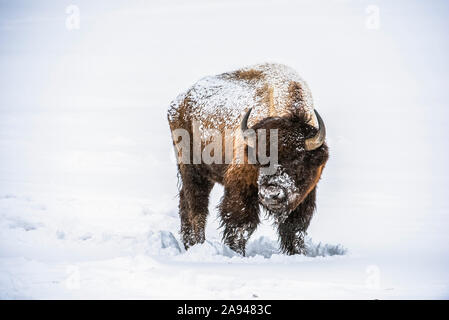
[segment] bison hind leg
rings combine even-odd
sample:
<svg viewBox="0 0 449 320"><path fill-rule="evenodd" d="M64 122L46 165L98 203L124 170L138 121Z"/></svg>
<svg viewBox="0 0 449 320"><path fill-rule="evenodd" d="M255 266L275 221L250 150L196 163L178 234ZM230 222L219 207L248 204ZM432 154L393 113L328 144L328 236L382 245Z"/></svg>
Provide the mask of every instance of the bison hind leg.
<svg viewBox="0 0 449 320"><path fill-rule="evenodd" d="M182 186L179 195L180 199L179 206L179 211L181 222L181 229L180 231L184 245L186 249L194 245L205 241L205 230L208 212L209 194L213 187L214 183L198 172L193 165L186 165L179 169L182 182Z"/></svg>

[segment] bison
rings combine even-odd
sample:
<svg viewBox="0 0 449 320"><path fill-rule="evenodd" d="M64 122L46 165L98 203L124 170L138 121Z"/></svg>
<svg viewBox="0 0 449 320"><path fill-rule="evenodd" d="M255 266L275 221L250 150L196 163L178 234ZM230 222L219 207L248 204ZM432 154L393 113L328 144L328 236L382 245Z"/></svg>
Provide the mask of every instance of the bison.
<svg viewBox="0 0 449 320"><path fill-rule="evenodd" d="M246 243L260 222L260 207L272 217L278 232L281 251L287 254L305 254L304 238L316 205L316 188L328 158L328 148L325 142L326 129L323 120L314 108L311 94L307 85L293 69L281 64L262 64L203 78L171 102L168 113L168 119L178 157L179 197L179 211L181 222L181 236L186 249L205 240L205 228L208 211L209 194L216 182L224 186L224 194L218 207L224 243L238 253L245 255ZM229 129L232 137L231 151L236 151L226 162L228 147L223 150L209 148L206 154L218 161L203 163L192 151L206 152L207 143L216 138L219 147L229 141ZM276 163L269 164L250 160L251 153L261 157L261 149L263 145L276 152ZM200 142L195 145L195 138L181 137L176 131L180 129L191 137L199 134ZM205 134L211 129L220 135ZM262 130L265 134L253 134ZM244 154L239 158L237 154Z"/></svg>

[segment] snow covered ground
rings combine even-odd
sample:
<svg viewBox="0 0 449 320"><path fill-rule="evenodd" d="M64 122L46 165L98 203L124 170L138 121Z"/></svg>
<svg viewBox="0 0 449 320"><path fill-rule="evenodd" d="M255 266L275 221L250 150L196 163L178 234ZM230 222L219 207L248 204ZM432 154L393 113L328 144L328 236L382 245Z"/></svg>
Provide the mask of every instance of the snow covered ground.
<svg viewBox="0 0 449 320"><path fill-rule="evenodd" d="M183 2L75 1L80 14L80 29L66 29L66 7L50 2L0 2L0 299L97 298L171 299L175 298L272 299L353 298L358 299L449 298L448 135L448 118L448 5L442 1L423 2L413 1L301 1L293 4L286 1L199 1ZM311 87L316 106L326 123L331 156L319 185L318 208L309 231L308 256L287 256L277 253L276 236L268 218L253 236L247 250L248 257L239 257L221 244L216 209L223 188L216 186L212 193L206 243L185 252L178 238L177 181L166 116L169 101L201 77L265 61L285 63L296 69ZM377 9L379 13L379 29L372 19Z"/></svg>

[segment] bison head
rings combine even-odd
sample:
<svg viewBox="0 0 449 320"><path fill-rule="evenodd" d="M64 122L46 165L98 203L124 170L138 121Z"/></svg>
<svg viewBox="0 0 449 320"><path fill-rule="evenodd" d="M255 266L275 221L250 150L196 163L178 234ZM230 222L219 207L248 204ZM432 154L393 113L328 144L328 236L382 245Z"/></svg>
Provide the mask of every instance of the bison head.
<svg viewBox="0 0 449 320"><path fill-rule="evenodd" d="M306 116L299 116L295 114L282 117L272 117L264 119L253 127L254 130L265 129L264 143L269 147L270 141L270 129L277 129L278 139L278 160L274 172L267 173L263 170L259 170L258 184L259 188L259 199L262 206L279 220L285 220L290 212L294 210L307 196L315 187L320 178L323 169L328 157L328 148L324 142L326 133L324 123L317 111L315 111L318 122L318 128L314 127ZM241 129L246 130L250 109L242 120ZM261 143L260 134L256 140L257 144Z"/></svg>

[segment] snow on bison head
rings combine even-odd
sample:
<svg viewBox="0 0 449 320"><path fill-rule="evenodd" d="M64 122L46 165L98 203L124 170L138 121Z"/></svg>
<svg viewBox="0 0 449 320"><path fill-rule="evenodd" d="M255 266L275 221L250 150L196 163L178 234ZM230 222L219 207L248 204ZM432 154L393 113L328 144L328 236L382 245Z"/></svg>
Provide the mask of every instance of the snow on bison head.
<svg viewBox="0 0 449 320"><path fill-rule="evenodd" d="M259 190L258 194L261 205L277 219L281 221L285 220L288 216L307 196L315 187L319 180L323 169L328 157L328 148L324 144L326 133L325 125L319 113L315 110L318 123L318 129L311 125L306 116L298 116L294 114L282 117L267 118L251 128L255 132L263 130L265 135L254 135L256 141L248 144L248 154L255 153L258 160L264 156L257 153L267 149L277 152L277 162L271 170L266 167L272 164L259 165L258 186ZM242 121L241 126L244 136L248 129L247 122L252 109L249 109ZM275 131L278 138L273 140L270 136ZM276 142L275 148L271 148L270 143ZM259 148L262 144L264 148Z"/></svg>

